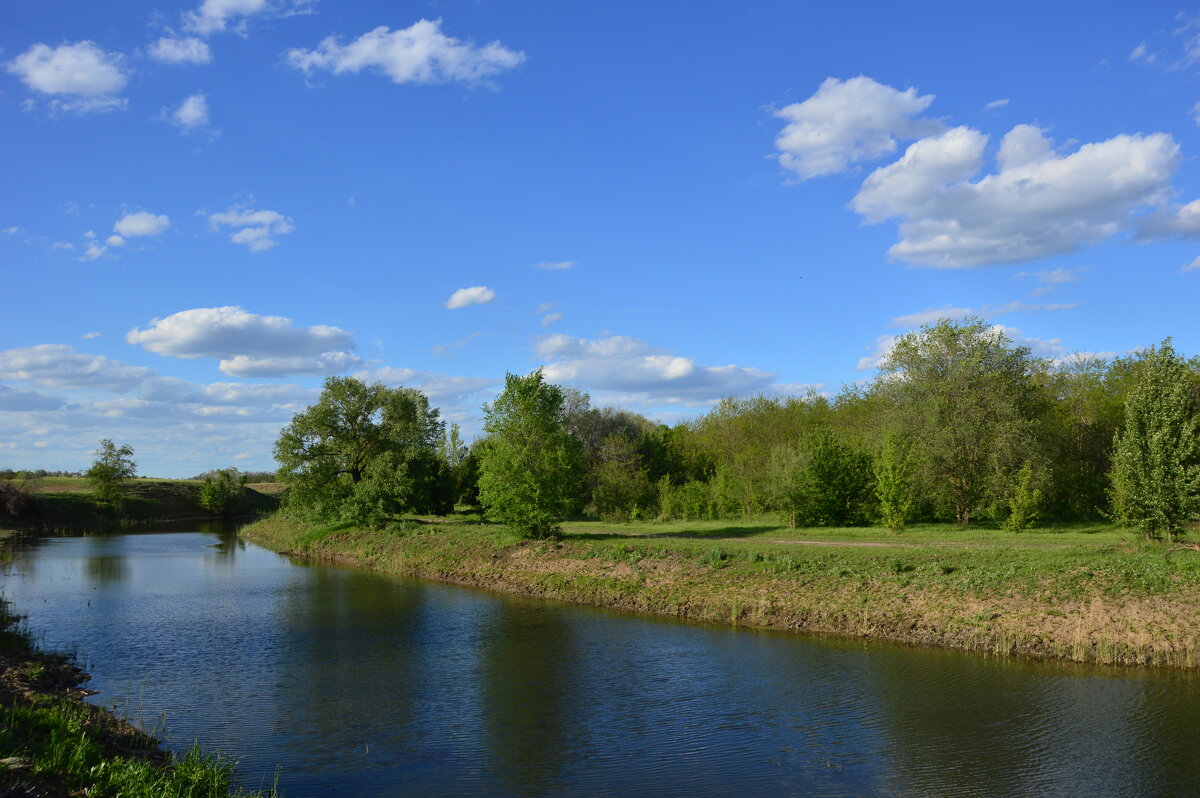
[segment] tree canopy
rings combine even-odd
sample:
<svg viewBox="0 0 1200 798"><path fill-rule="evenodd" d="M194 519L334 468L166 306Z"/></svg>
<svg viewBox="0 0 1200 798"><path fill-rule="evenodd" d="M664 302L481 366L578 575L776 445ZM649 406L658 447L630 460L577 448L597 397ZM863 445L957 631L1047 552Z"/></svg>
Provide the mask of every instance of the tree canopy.
<svg viewBox="0 0 1200 798"><path fill-rule="evenodd" d="M288 485L286 505L291 511L318 521L346 520L378 525L403 512L449 512L453 499L448 469L438 453L445 429L437 410L418 389L370 384L354 378L334 377L327 379L317 403L295 416L282 432L274 448L281 481Z"/></svg>
<svg viewBox="0 0 1200 798"><path fill-rule="evenodd" d="M564 393L558 386L546 383L540 369L526 376L507 374L504 391L491 403L484 406L484 427L489 436L484 446L479 447L479 499L488 515L521 533L533 537L545 537L555 532L559 521L575 508L581 484L582 468L581 445L567 430L564 414Z"/></svg>

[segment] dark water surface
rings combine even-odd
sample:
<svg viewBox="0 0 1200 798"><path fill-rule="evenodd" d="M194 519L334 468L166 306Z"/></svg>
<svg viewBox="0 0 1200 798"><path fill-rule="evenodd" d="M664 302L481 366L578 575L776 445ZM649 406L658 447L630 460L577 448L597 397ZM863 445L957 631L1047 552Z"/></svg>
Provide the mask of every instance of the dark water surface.
<svg viewBox="0 0 1200 798"><path fill-rule="evenodd" d="M16 549L1 586L49 647L75 651L93 676L94 701L159 731L176 750L198 740L206 749L239 757L244 786L269 786L278 764L285 795L666 795L963 796L1194 795L1200 793L1200 678L1187 674L1003 661L978 656L675 623L296 562L238 540L226 529L191 523L183 532L35 539Z"/></svg>

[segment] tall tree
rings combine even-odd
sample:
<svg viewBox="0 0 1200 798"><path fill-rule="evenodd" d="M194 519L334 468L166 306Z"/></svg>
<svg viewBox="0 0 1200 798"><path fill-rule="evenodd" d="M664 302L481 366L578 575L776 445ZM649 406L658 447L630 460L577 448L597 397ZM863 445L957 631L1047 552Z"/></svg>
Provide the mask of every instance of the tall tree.
<svg viewBox="0 0 1200 798"><path fill-rule="evenodd" d="M920 469L924 490L961 524L969 523L974 513L1008 495L1013 480L1025 461L1038 459L1037 430L1045 409L1044 395L1032 375L1043 367L1027 347L1015 346L1002 331L977 318L958 322L945 319L900 337L882 367L873 389L886 398L894 414L893 428L909 442Z"/></svg>
<svg viewBox="0 0 1200 798"><path fill-rule="evenodd" d="M479 447L479 498L487 514L527 537L546 537L558 531L557 523L575 508L582 474L581 444L567 431L564 415L564 393L559 387L545 382L542 371L538 370L525 377L507 373L504 391L491 403L484 406L484 427L489 436L485 445Z"/></svg>
<svg viewBox="0 0 1200 798"><path fill-rule="evenodd" d="M130 445L116 446L111 439L103 439L95 453L93 461L85 476L92 488L94 495L101 501L120 506L128 492L128 481L136 475L136 464L133 459L134 451Z"/></svg>
<svg viewBox="0 0 1200 798"><path fill-rule="evenodd" d="M1136 384L1127 397L1124 428L1117 433L1114 443L1112 478L1113 511L1116 518L1149 537L1173 539L1182 534L1188 521L1195 520L1200 512L1200 436L1193 390L1194 378L1167 338L1158 346L1145 351L1140 358L1142 366Z"/></svg>
<svg viewBox="0 0 1200 798"><path fill-rule="evenodd" d="M426 397L417 389L369 384L353 378L329 377L316 404L293 417L277 440L274 454L280 465L279 479L289 486L286 502L289 509L315 521L349 520L376 526L392 517L405 511L445 513L453 505L448 470L436 450L442 442L444 429L437 409L430 406Z"/></svg>

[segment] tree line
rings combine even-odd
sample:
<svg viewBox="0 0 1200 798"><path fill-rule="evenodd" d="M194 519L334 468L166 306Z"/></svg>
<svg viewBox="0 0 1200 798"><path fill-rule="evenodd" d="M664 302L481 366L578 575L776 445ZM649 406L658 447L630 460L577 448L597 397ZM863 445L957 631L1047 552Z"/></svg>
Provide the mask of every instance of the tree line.
<svg viewBox="0 0 1200 798"><path fill-rule="evenodd" d="M775 513L794 526L882 524L896 530L913 521L991 522L1020 531L1037 520L1119 519L1152 537L1177 538L1200 510L1200 358L1184 359L1170 341L1113 361L1081 355L1058 362L1037 357L980 319L938 322L900 337L871 382L844 388L837 396L727 398L695 420L667 427L628 410L593 406L587 393L547 383L541 373L507 376L503 393L484 407L484 435L468 446L418 390L370 385L352 378L329 378L317 404L294 417L274 447L290 511L315 520L382 525L404 513L446 514L458 503L481 508L488 516L535 536L551 534L562 519L584 516L613 520L709 519Z"/></svg>

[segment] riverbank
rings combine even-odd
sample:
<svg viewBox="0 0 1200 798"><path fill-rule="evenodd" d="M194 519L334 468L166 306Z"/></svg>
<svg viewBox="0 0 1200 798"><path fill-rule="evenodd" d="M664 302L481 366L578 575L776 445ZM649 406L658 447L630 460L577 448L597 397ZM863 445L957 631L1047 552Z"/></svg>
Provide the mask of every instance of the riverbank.
<svg viewBox="0 0 1200 798"><path fill-rule="evenodd" d="M128 482L128 494L119 510L96 499L87 480L79 477L48 477L32 481L27 500L16 505L14 515L0 505L0 521L27 527L49 529L66 527L115 525L177 519L214 517L200 503L201 480L135 479ZM272 484L248 485L231 509L231 514L241 516L265 515L278 509L281 486Z"/></svg>
<svg viewBox="0 0 1200 798"><path fill-rule="evenodd" d="M315 528L277 514L242 529L243 537L278 552L504 592L702 621L868 638L1002 655L1096 663L1194 668L1200 666L1200 554L1141 542L1110 525L1086 525L1012 534L997 530L943 526L918 527L895 536L879 529L789 530L770 521L677 523L660 525L569 524L560 541L523 541L497 525L405 522L392 530L364 530L345 525Z"/></svg>
<svg viewBox="0 0 1200 798"><path fill-rule="evenodd" d="M0 602L0 794L16 796L123 796L211 798L232 795L248 798L264 794L230 790L234 767L226 760L194 749L179 757L161 750L156 739L107 712L84 701L87 691L81 687L88 677L65 656L39 651L7 602Z"/></svg>

